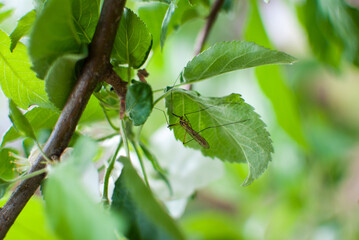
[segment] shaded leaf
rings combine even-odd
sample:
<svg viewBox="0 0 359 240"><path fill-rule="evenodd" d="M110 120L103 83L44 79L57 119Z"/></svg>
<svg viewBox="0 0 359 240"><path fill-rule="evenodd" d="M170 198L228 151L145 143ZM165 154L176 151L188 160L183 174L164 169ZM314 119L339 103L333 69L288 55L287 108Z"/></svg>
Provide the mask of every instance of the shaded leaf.
<svg viewBox="0 0 359 240"><path fill-rule="evenodd" d="M73 18L77 32L80 37L82 42L90 43L94 33L98 20L99 16L100 0L90 0L92 1L84 0L72 0L72 8Z"/></svg>
<svg viewBox="0 0 359 240"><path fill-rule="evenodd" d="M11 183L7 181L0 178L0 199L4 196L7 190Z"/></svg>
<svg viewBox="0 0 359 240"><path fill-rule="evenodd" d="M271 154L273 151L271 140L263 122L258 115L250 105L246 104L239 94L232 94L225 97L217 98L202 97L197 92L174 88L170 95L166 97L166 106L168 111L169 121L169 125L179 123L179 118L173 115L173 113L179 116L187 116L190 127L204 138L209 145L207 149L190 136L180 125L172 126L175 137L181 141L185 140L185 145L191 148L201 150L203 156L216 157L223 161L235 163L240 163L247 162L249 167L249 174L243 185L248 185L262 174L271 160Z"/></svg>
<svg viewBox="0 0 359 240"><path fill-rule="evenodd" d="M83 47L82 53L74 54L66 54L56 59L50 68L45 78L45 83L46 91L48 95L50 100L54 103L54 105L60 109L63 108L71 92L77 81L76 64L78 61L87 57L87 48Z"/></svg>
<svg viewBox="0 0 359 240"><path fill-rule="evenodd" d="M193 82L198 81L228 72L248 68L271 64L293 63L296 59L285 53L268 49L251 42L243 42L233 41L231 42L223 42L215 44L214 46L204 51L190 61L184 69L183 74L186 82Z"/></svg>
<svg viewBox="0 0 359 240"><path fill-rule="evenodd" d="M300 9L299 13L308 35L308 39L313 51L320 60L337 68L341 62L341 59L345 58L357 66L359 66L359 23L359 10L351 7L343 0L331 0L327 1L317 0L307 0Z"/></svg>
<svg viewBox="0 0 359 240"><path fill-rule="evenodd" d="M87 239L91 240L106 239L116 239L115 232L117 223L111 216L107 214L101 206L93 201L89 194L84 187L82 180L78 177L82 175L96 153L96 145L92 142L85 139L80 140L74 147L74 151L68 160L56 166L49 174L44 190L44 196L46 203L46 211L50 225L58 237L62 239Z"/></svg>
<svg viewBox="0 0 359 240"><path fill-rule="evenodd" d="M12 52L16 46L18 42L22 37L28 33L34 22L36 18L36 14L35 10L32 10L25 15L19 20L17 25L13 32L10 35L11 42L10 51Z"/></svg>
<svg viewBox="0 0 359 240"><path fill-rule="evenodd" d="M272 103L278 122L285 131L302 146L306 146L306 141L304 138L297 105L292 92L287 85L281 69L279 66L263 66L255 69L257 80L262 90ZM246 33L246 39L254 41L267 47L270 47L269 39L266 33L258 11L257 2L253 0L252 3L252 10L249 16L251 16L248 23Z"/></svg>
<svg viewBox="0 0 359 240"><path fill-rule="evenodd" d="M127 91L126 98L126 111L129 112L130 119L132 120L134 125L137 126L144 124L151 112L153 107L153 97L152 90L149 84L141 82L136 82L131 84Z"/></svg>
<svg viewBox="0 0 359 240"><path fill-rule="evenodd" d="M43 79L53 62L59 57L67 53L78 53L81 48L81 42L73 22L73 17L70 0L48 0L37 18L33 27L29 45L29 53L33 64L33 68L37 74L39 78Z"/></svg>
<svg viewBox="0 0 359 240"><path fill-rule="evenodd" d="M47 98L44 86L44 82L36 78L35 73L30 68L31 64L27 55L27 49L22 43L18 43L17 48L11 53L9 49L10 45L10 39L4 32L0 31L0 58L1 70L0 75L2 76L0 79L1 88L6 96L11 99L20 107L24 109L28 108L31 105L37 105L49 108L53 107Z"/></svg>
<svg viewBox="0 0 359 240"><path fill-rule="evenodd" d="M128 65L134 68L140 68L146 60L150 51L152 44L152 37L146 26L138 16L134 12L127 8L124 11L117 33L112 53L112 58L116 64L130 64Z"/></svg>
<svg viewBox="0 0 359 240"><path fill-rule="evenodd" d="M173 220L166 211L155 198L139 176L136 171L132 166L128 158L120 157L120 160L124 165L120 178L116 182L114 193L112 198L113 202L112 208L120 211L128 215L131 222L137 224L138 230L137 229L139 235L136 240L140 235L144 239L184 239L184 237Z"/></svg>
<svg viewBox="0 0 359 240"><path fill-rule="evenodd" d="M10 99L9 102L9 117L11 120L14 126L18 132L27 137L31 138L36 141L36 137L31 125L24 115L22 113L17 107L14 102Z"/></svg>

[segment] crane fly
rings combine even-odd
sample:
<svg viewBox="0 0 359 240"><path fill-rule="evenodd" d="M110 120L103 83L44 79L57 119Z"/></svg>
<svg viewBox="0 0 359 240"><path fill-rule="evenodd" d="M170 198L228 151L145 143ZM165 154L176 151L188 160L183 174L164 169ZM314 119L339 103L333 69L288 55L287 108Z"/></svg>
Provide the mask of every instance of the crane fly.
<svg viewBox="0 0 359 240"><path fill-rule="evenodd" d="M184 116L180 116L173 113L172 114L180 119L178 123L168 125L169 129L171 127L180 125L185 131L185 135L183 140L183 144L186 144L185 140L187 132L197 143L199 143L203 148L207 149L210 147L209 144L206 139L193 129L185 113Z"/></svg>
<svg viewBox="0 0 359 240"><path fill-rule="evenodd" d="M216 106L217 105L213 105L199 110L197 111L186 113L181 116L176 114L173 111L173 107L171 110L171 114L179 119L179 122L172 124L168 124L168 128L170 128L176 126L180 126L185 130L185 134L183 140L183 144L186 144L193 140L194 140L205 149L209 149L210 147L209 143L208 142L200 133L208 129L214 128L245 122L250 119L248 119L232 122L216 126L207 127L203 129L198 131L194 130L187 116L187 115L200 112ZM192 138L192 139L186 142L186 137L188 133ZM167 117L166 120L167 122Z"/></svg>

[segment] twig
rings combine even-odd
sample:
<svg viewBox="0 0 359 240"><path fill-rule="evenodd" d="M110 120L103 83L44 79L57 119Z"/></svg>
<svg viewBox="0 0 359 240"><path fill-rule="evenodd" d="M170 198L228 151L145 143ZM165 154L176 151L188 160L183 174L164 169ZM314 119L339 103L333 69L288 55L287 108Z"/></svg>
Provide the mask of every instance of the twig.
<svg viewBox="0 0 359 240"><path fill-rule="evenodd" d="M224 0L216 0L213 5L210 13L207 19L206 25L204 27L199 34L197 40L195 47L195 55L196 55L200 54L208 37L214 23L217 18L219 12L224 2ZM189 90L193 89L192 88L192 84L188 84L183 87L183 88Z"/></svg>
<svg viewBox="0 0 359 240"><path fill-rule="evenodd" d="M85 108L92 93L96 86L100 81L104 80L104 76L112 76L108 72L112 70L110 63L110 57L119 22L122 15L126 0L105 0L102 9L98 24L91 44L89 48L89 55L83 67L78 80L53 130L51 135L44 148L44 153L52 159L57 159L68 145L83 111ZM42 174L22 181L12 194L4 206L0 210L0 239L3 239L8 231L23 208L39 186L47 173ZM29 173L30 174L46 167L43 156L39 156L36 160Z"/></svg>
<svg viewBox="0 0 359 240"><path fill-rule="evenodd" d="M224 0L216 0L212 7L210 14L207 19L206 25L205 26L200 33L198 37L195 49L195 55L197 55L201 52L208 37L214 23L222 6L224 2Z"/></svg>

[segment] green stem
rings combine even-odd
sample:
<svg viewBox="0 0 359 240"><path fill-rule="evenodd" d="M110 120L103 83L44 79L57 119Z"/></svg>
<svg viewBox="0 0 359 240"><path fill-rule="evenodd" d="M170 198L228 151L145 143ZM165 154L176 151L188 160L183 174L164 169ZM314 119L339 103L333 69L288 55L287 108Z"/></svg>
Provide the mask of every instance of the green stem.
<svg viewBox="0 0 359 240"><path fill-rule="evenodd" d="M119 131L119 128L114 125L107 114L106 110L102 104L100 104L101 107L104 113L105 117L107 121L111 127L111 128L117 132Z"/></svg>
<svg viewBox="0 0 359 240"><path fill-rule="evenodd" d="M21 176L11 181L12 182L22 181L33 177L44 173L48 170L46 168L42 168L44 169L41 169L37 171Z"/></svg>
<svg viewBox="0 0 359 240"><path fill-rule="evenodd" d="M96 140L97 142L101 142L108 139L118 135L118 133L112 133L112 134L105 136Z"/></svg>
<svg viewBox="0 0 359 240"><path fill-rule="evenodd" d="M36 139L35 141L37 146L40 152L48 163L52 162L51 161L46 155L43 150L38 141Z"/></svg>
<svg viewBox="0 0 359 240"><path fill-rule="evenodd" d="M122 146L123 143L122 139L121 139L110 162L105 174L104 181L103 197L102 199L105 205L107 205L109 204L108 191L108 187L110 176L115 164L116 158L117 155L119 151Z"/></svg>
<svg viewBox="0 0 359 240"><path fill-rule="evenodd" d="M150 187L147 176L143 161L141 154L139 151L138 147L136 142L132 141L131 142L132 144L138 157L140 164L141 168L144 178L146 184L149 189Z"/></svg>

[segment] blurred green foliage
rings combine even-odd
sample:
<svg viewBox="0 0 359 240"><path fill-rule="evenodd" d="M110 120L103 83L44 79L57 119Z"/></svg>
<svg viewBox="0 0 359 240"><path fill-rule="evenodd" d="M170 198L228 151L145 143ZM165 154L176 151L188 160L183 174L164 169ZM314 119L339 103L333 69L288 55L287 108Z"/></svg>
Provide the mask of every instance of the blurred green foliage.
<svg viewBox="0 0 359 240"><path fill-rule="evenodd" d="M227 164L225 177L200 190L191 198L184 214L179 220L188 238L197 240L284 239L345 239L352 240L359 239L359 212L358 208L359 192L359 151L358 145L359 121L358 94L359 10L355 5L350 5L345 0L305 0L294 3L290 1L273 1L266 5L259 1L231 1L227 0L212 31L206 47L222 40L251 40L266 47L279 49L298 57L298 62L286 68L272 66L235 73L225 74L221 82L208 80L204 83L197 83L192 87L206 96L221 96L234 92L241 93L246 101L255 107L268 125L275 151L268 169L262 177L246 188L239 187L248 174L247 166ZM167 33L162 38L167 36L163 51L159 48L164 17L168 8L168 2L129 1L128 5L141 19L153 37L153 47L150 60L144 64L150 75L147 80L155 91L165 85L172 86L183 68L193 56L193 48L197 34L203 26L205 18L213 1L179 1L177 9L165 24ZM42 201L35 196L26 207L9 233L6 239L45 239L55 239L45 226ZM82 206L82 198L67 192L67 185L77 190L82 188L71 185L71 180L79 184L75 174L62 170L67 179L62 179L60 168L49 184L57 185L65 201L75 198L76 205L66 204L66 211L72 212L77 205L86 214L86 207ZM302 46L288 47L273 40L273 26L270 22L275 22L275 27L281 29L289 21L294 34L299 33L303 40ZM143 141L149 141L152 134L166 123L162 113L153 111L143 128ZM31 121L47 120L45 128L52 128L58 113L54 112L44 116L43 108L35 108L25 115L35 129L41 128ZM50 213L62 220L61 198L56 198L57 190L47 193L54 198ZM87 108L83 122L103 119L102 110L98 108ZM7 137L12 140L19 136L14 128L9 130ZM145 202L145 198L138 192L137 202ZM196 11L189 11L191 4L198 4ZM15 50L23 50L23 45L19 44ZM282 21L278 22L276 14L282 16ZM286 42L285 34L279 38ZM75 48L79 50L79 44L75 41ZM93 98L89 105L96 105ZM101 214L102 219L112 220ZM40 71L45 67L39 64ZM156 107L164 109L163 104ZM286 17L291 16L290 22Z"/></svg>

